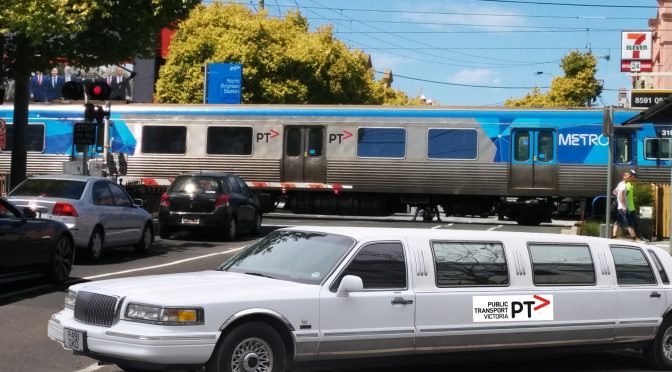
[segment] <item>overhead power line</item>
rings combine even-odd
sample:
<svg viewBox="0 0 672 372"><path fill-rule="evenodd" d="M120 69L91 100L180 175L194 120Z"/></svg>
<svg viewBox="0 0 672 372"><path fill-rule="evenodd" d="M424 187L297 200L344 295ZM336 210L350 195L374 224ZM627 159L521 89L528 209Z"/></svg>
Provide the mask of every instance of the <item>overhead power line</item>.
<svg viewBox="0 0 672 372"><path fill-rule="evenodd" d="M548 89L548 86L500 86L488 85L466 84L447 82L408 76L393 73L393 78L399 78L430 83L437 84L453 86L468 87L478 88L499 89L513 89L517 90L526 89ZM611 89L603 88L602 91L620 91L617 89ZM383 74L385 73L377 70L375 72L379 74Z"/></svg>
<svg viewBox="0 0 672 372"><path fill-rule="evenodd" d="M658 6L644 5L633 5L599 4L572 3L554 2L531 1L521 0L473 0L471 1L484 2L507 3L523 4L536 5L557 6L580 7L607 8L618 8L635 9L633 8L642 9L658 9Z"/></svg>

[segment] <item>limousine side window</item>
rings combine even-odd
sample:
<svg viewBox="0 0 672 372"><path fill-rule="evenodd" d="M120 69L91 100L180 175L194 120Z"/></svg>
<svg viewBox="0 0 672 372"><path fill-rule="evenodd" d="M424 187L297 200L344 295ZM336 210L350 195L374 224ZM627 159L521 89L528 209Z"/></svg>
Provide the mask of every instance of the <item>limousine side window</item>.
<svg viewBox="0 0 672 372"><path fill-rule="evenodd" d="M508 271L502 243L456 242L431 242L435 264L436 282L437 287L466 286L500 286L509 284Z"/></svg>
<svg viewBox="0 0 672 372"><path fill-rule="evenodd" d="M652 258L662 280L663 284L670 284L670 282L666 272L662 265L661 261L657 255L653 250L649 250L649 252Z"/></svg>
<svg viewBox="0 0 672 372"><path fill-rule="evenodd" d="M361 248L355 257L330 288L333 291L337 290L342 278L347 275L352 275L359 276L363 282L364 289L407 289L407 277L406 262L402 244L397 242L383 242L370 244Z"/></svg>
<svg viewBox="0 0 672 372"><path fill-rule="evenodd" d="M656 280L648 261L644 255L644 252L638 248L633 247L615 246L610 247L615 264L618 285L647 285L656 284Z"/></svg>
<svg viewBox="0 0 672 372"><path fill-rule="evenodd" d="M586 245L573 245L532 243L528 245L533 269L533 279L535 285L594 285L596 281L594 266L589 247Z"/></svg>

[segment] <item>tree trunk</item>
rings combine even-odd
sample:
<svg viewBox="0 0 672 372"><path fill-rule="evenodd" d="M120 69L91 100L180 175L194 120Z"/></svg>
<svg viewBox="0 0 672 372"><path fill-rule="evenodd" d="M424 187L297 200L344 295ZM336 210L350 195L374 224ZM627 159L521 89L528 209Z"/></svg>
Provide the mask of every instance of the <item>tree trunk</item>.
<svg viewBox="0 0 672 372"><path fill-rule="evenodd" d="M10 182L10 190L14 188L26 178L27 168L27 152L25 140L26 136L28 121L28 111L30 99L29 85L31 52L28 40L22 37L17 37L16 57L14 69L15 89L13 120L13 138L11 159Z"/></svg>

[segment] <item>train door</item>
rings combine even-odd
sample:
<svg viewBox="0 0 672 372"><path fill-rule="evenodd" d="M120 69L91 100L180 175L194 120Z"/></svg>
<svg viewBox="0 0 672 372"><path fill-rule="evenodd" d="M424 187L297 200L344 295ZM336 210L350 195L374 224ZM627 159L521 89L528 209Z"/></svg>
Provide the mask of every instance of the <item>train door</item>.
<svg viewBox="0 0 672 372"><path fill-rule="evenodd" d="M613 163L614 169L612 183L614 187L622 180L623 173L635 168L636 164L636 150L635 131L631 129L619 129L615 129L613 137L614 139L614 156Z"/></svg>
<svg viewBox="0 0 672 372"><path fill-rule="evenodd" d="M326 163L324 127L318 126L288 126L285 130L285 136L283 164L283 182L326 182Z"/></svg>
<svg viewBox="0 0 672 372"><path fill-rule="evenodd" d="M520 129L514 129L512 135L512 148L510 170L510 188L515 191L534 190L542 189L552 191L557 190L557 161L556 156L557 138L555 130L549 129L530 129L522 128Z"/></svg>

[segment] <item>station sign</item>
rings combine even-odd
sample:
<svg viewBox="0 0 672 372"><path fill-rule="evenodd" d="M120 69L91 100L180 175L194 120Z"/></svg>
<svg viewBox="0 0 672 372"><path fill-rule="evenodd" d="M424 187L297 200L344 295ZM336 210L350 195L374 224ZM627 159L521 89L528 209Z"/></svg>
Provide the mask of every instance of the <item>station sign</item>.
<svg viewBox="0 0 672 372"><path fill-rule="evenodd" d="M6 148L7 129L7 125L5 120L4 119L0 119L0 148Z"/></svg>
<svg viewBox="0 0 672 372"><path fill-rule="evenodd" d="M621 61L635 60L640 61L648 60L648 61L652 60L652 31L623 31L622 36Z"/></svg>
<svg viewBox="0 0 672 372"><path fill-rule="evenodd" d="M653 72L653 64L651 60L645 60L641 61L633 60L621 60L621 72Z"/></svg>
<svg viewBox="0 0 672 372"><path fill-rule="evenodd" d="M242 74L243 68L242 64L236 63L207 63L205 69L205 103L210 104L241 104L242 81L243 77Z"/></svg>
<svg viewBox="0 0 672 372"><path fill-rule="evenodd" d="M74 124L74 145L94 145L96 142L96 123L89 123L79 122Z"/></svg>
<svg viewBox="0 0 672 372"><path fill-rule="evenodd" d="M634 88L631 92L631 98L630 100L632 108L648 108L653 106L661 102L666 98L672 95L672 90L635 90Z"/></svg>

